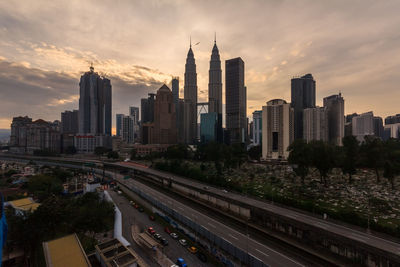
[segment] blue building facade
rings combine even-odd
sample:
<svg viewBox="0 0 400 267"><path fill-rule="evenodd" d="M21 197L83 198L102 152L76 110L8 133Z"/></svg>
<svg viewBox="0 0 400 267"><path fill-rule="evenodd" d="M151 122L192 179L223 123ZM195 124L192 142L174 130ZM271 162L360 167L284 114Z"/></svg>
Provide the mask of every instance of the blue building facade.
<svg viewBox="0 0 400 267"><path fill-rule="evenodd" d="M1 205L0 209L1 213L0 226L0 265L1 267L2 259L2 254L3 248L6 242L8 226L6 220L4 209L4 199L2 194L0 192L0 197Z"/></svg>
<svg viewBox="0 0 400 267"><path fill-rule="evenodd" d="M205 113L201 114L200 134L201 140L202 143L215 142L222 142L222 115L217 113L218 112L211 112L209 113Z"/></svg>

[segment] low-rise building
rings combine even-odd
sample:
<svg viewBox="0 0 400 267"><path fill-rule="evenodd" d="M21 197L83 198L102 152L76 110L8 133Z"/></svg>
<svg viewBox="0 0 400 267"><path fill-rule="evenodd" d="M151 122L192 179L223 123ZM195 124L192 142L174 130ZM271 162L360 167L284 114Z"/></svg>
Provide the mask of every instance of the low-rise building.
<svg viewBox="0 0 400 267"><path fill-rule="evenodd" d="M8 203L13 209L14 207L15 213L16 215L23 216L28 212L34 212L40 205L41 204L34 202L32 198L24 198L22 199L21 199L10 201Z"/></svg>
<svg viewBox="0 0 400 267"><path fill-rule="evenodd" d="M122 267L134 267L138 266L137 259L133 253L119 241L115 239L110 240L95 246L96 250L96 257L100 263L102 267L113 267L117 266Z"/></svg>
<svg viewBox="0 0 400 267"><path fill-rule="evenodd" d="M47 267L64 267L68 266L79 267L91 267L91 265L78 238L76 234L72 234L67 236L50 241L44 242L42 244Z"/></svg>

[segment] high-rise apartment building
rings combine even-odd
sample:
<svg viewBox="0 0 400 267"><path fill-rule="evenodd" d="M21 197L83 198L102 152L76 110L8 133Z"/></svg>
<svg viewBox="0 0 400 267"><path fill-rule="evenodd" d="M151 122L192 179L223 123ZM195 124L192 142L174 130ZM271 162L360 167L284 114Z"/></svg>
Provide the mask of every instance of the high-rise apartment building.
<svg viewBox="0 0 400 267"><path fill-rule="evenodd" d="M172 91L164 84L157 92L154 108L154 135L153 139L154 143L159 144L177 144L177 139L176 116L174 103Z"/></svg>
<svg viewBox="0 0 400 267"><path fill-rule="evenodd" d="M197 80L197 76L195 60L191 45L187 55L185 67L184 92L184 129L185 133L184 135L185 139L185 143L191 144L197 142Z"/></svg>
<svg viewBox="0 0 400 267"><path fill-rule="evenodd" d="M111 111L112 107L111 92L111 84L109 79L100 76L95 72L93 67L90 67L90 71L81 76L80 82L79 117L79 134L85 134L102 135L111 136Z"/></svg>
<svg viewBox="0 0 400 267"><path fill-rule="evenodd" d="M78 110L75 110L71 111L66 111L61 113L61 133L66 134L74 134L78 133L79 129L79 114Z"/></svg>
<svg viewBox="0 0 400 267"><path fill-rule="evenodd" d="M303 139L307 142L314 140L328 141L328 121L326 109L322 107L317 107L313 108L308 108L303 110Z"/></svg>
<svg viewBox="0 0 400 267"><path fill-rule="evenodd" d="M247 135L247 99L245 83L244 66L244 61L239 57L232 59L225 61L226 81L226 128L229 132L230 138L230 143L245 143Z"/></svg>
<svg viewBox="0 0 400 267"><path fill-rule="evenodd" d="M123 116L122 119L122 123L121 134L123 141L129 144L135 143L133 142L135 141L134 134L134 126L135 124L134 117L128 116Z"/></svg>
<svg viewBox="0 0 400 267"><path fill-rule="evenodd" d="M294 110L294 127L295 139L303 138L303 110L307 108L311 108L315 107L316 91L315 81L311 74L307 74L301 77L291 79L291 105Z"/></svg>
<svg viewBox="0 0 400 267"><path fill-rule="evenodd" d="M400 114L396 114L396 115L389 116L385 118L385 125L391 124L400 123Z"/></svg>
<svg viewBox="0 0 400 267"><path fill-rule="evenodd" d="M352 118L352 135L356 137L358 141L362 142L363 140L364 142L364 137L367 136L374 135L374 116L372 111L364 113L363 113L359 115Z"/></svg>
<svg viewBox="0 0 400 267"><path fill-rule="evenodd" d="M267 105L262 107L262 158L267 160L270 159L286 159L290 153L287 150L288 146L294 141L294 131L293 122L294 112L292 107L285 100L279 99L274 99L267 102Z"/></svg>
<svg viewBox="0 0 400 267"><path fill-rule="evenodd" d="M14 117L11 126L10 147L10 151L17 153L28 153L32 154L36 151L40 150L44 150L52 152L59 153L61 149L61 144L60 121L48 122L41 119L33 121L30 117L24 116L26 117Z"/></svg>
<svg viewBox="0 0 400 267"><path fill-rule="evenodd" d="M340 93L337 95L333 95L323 98L323 104L326 110L328 119L328 141L333 144L341 146L342 144L342 139L344 136L344 119L345 121L344 112L344 100Z"/></svg>
<svg viewBox="0 0 400 267"><path fill-rule="evenodd" d="M253 130L253 134L252 139L253 145L258 146L256 145L261 145L262 141L262 110L258 110L253 112L253 125L252 123Z"/></svg>

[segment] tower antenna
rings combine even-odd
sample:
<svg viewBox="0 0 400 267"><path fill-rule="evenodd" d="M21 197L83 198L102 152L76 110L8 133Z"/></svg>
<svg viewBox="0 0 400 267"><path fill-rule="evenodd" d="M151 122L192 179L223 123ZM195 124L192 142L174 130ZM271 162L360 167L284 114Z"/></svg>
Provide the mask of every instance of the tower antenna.
<svg viewBox="0 0 400 267"><path fill-rule="evenodd" d="M216 32L215 30L214 42L216 45Z"/></svg>
<svg viewBox="0 0 400 267"><path fill-rule="evenodd" d="M192 47L191 40L191 34L190 37L190 49Z"/></svg>

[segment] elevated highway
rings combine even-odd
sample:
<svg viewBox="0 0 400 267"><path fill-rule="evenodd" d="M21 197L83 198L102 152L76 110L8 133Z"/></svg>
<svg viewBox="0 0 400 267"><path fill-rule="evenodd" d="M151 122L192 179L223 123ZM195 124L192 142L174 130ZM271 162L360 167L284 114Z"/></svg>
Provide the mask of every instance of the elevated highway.
<svg viewBox="0 0 400 267"><path fill-rule="evenodd" d="M248 222L250 226L282 240L332 263L342 265L377 266L400 266L400 244L396 242L341 225L336 224L295 210L286 208L231 192L226 191L185 178L152 169L136 164L131 164L125 163L104 163L103 166L107 169L128 170L133 177L138 176L166 189L186 196L230 214L239 220ZM44 160L68 162L72 164L82 164L87 161L61 158L45 158Z"/></svg>

